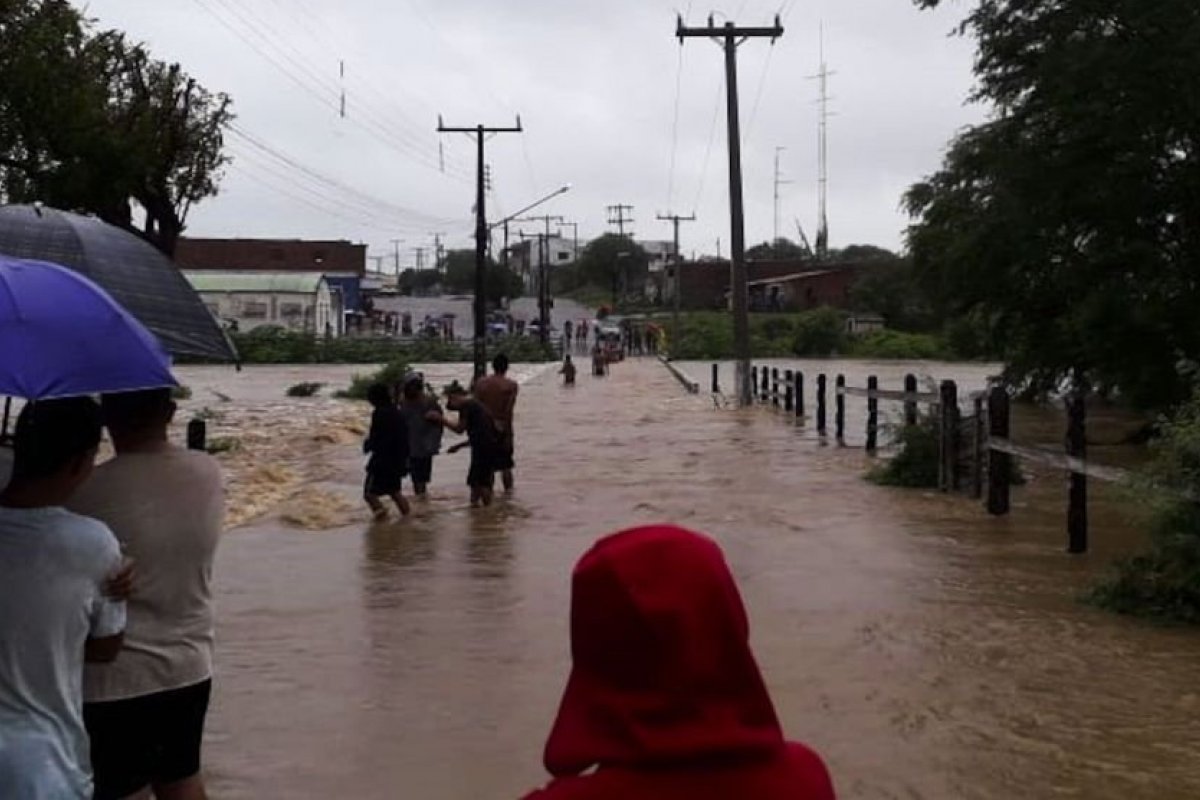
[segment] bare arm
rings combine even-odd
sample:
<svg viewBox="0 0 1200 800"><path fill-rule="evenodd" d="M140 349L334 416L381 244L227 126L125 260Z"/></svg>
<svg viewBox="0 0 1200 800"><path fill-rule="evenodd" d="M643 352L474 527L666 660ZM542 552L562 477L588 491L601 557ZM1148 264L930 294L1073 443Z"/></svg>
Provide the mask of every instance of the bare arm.
<svg viewBox="0 0 1200 800"><path fill-rule="evenodd" d="M465 420L462 419L461 413L458 420L453 421L446 417L443 417L442 422L443 426L453 432L460 434L464 433L466 429L466 425Z"/></svg>

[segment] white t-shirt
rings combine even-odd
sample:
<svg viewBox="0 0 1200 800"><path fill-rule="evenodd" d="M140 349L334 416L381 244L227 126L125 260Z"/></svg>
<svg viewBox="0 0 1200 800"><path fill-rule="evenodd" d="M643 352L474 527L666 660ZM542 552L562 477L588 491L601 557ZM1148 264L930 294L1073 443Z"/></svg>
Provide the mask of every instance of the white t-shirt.
<svg viewBox="0 0 1200 800"><path fill-rule="evenodd" d="M91 798L92 788L88 740L82 717L82 680L86 639L120 634L125 624L125 606L103 596L103 582L120 567L121 555L117 541L103 524L59 508L17 509L0 507L0 796L36 800Z"/></svg>
<svg viewBox="0 0 1200 800"><path fill-rule="evenodd" d="M159 452L122 454L99 466L71 500L71 509L107 523L119 540L124 554L135 561L135 589L128 601L128 620L122 653L116 661L106 664L88 664L84 677L85 702L121 700L193 685L212 676L214 617L210 587L213 561L222 526L224 496L219 464L207 454L169 446Z"/></svg>

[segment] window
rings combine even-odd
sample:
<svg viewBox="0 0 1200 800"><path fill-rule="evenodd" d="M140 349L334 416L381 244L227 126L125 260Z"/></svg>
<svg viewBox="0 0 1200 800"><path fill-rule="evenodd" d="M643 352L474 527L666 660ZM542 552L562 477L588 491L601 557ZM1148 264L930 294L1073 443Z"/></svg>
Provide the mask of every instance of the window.
<svg viewBox="0 0 1200 800"><path fill-rule="evenodd" d="M569 261L571 257L571 253L567 252L561 252L561 250L558 254L558 261L562 262Z"/></svg>
<svg viewBox="0 0 1200 800"><path fill-rule="evenodd" d="M303 304L295 302L290 302L280 304L280 314L284 319L302 316L304 312Z"/></svg>
<svg viewBox="0 0 1200 800"><path fill-rule="evenodd" d="M263 301L259 301L247 300L242 303L242 311L241 316L248 319L266 319L268 311L268 304Z"/></svg>

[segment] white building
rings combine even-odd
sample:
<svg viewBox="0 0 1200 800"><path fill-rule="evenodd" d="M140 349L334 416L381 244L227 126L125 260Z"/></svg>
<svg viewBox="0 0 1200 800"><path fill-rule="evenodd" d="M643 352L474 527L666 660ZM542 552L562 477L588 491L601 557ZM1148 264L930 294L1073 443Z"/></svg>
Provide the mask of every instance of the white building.
<svg viewBox="0 0 1200 800"><path fill-rule="evenodd" d="M674 251L673 241L647 240L636 242L647 254L649 259L648 264L650 273L662 272L669 263Z"/></svg>
<svg viewBox="0 0 1200 800"><path fill-rule="evenodd" d="M243 333L264 326L277 326L290 331L337 336L344 332L343 312L340 293L332 292L324 276L318 273L302 273L210 271L205 270L183 273L205 304L223 326Z"/></svg>

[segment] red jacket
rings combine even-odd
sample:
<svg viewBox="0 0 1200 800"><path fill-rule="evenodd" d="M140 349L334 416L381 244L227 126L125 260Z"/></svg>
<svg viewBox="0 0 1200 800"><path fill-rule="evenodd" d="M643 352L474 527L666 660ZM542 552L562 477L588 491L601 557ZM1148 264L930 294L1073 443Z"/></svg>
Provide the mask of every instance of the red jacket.
<svg viewBox="0 0 1200 800"><path fill-rule="evenodd" d="M574 571L571 619L573 669L545 749L544 765L555 779L548 786L527 796L528 800L640 799L669 800L834 800L832 783L822 760L806 746L786 743L748 641L748 621L738 592L719 547L708 538L675 527L653 527L619 533L600 541L579 563Z"/></svg>

